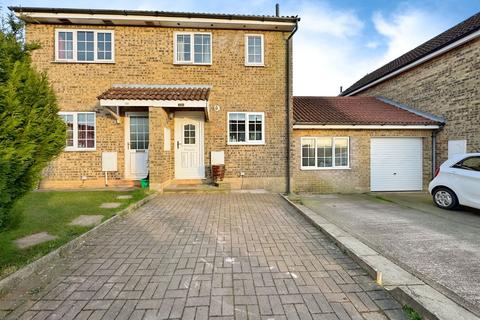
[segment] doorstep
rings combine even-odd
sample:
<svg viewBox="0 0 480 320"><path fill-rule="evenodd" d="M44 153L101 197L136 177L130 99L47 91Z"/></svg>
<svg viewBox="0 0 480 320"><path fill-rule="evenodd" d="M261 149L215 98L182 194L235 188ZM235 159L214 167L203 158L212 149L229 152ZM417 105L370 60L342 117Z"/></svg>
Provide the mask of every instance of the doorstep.
<svg viewBox="0 0 480 320"><path fill-rule="evenodd" d="M163 189L163 193L230 193L230 185L223 183L213 185L201 182L201 183L196 182L192 183L188 183L188 181L174 180L171 184L167 186Z"/></svg>

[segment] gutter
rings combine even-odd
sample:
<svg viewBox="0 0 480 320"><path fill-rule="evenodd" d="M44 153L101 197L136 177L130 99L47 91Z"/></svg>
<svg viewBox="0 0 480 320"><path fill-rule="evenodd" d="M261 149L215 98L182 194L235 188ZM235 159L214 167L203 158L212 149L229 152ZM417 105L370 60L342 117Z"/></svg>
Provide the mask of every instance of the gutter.
<svg viewBox="0 0 480 320"><path fill-rule="evenodd" d="M439 129L442 127L438 125L340 125L342 124L336 125L308 124L302 124L301 123L293 125L293 129L318 129L329 130L327 129L333 130L338 129L369 130L403 130L407 129L426 130Z"/></svg>
<svg viewBox="0 0 480 320"><path fill-rule="evenodd" d="M36 7L8 6L9 10L19 14L73 14L82 15L82 14L94 16L95 15L107 15L130 16L170 17L175 17L191 19L197 18L204 19L237 20L261 21L294 23L299 18L296 16L286 16L252 15L233 14L211 13L180 12L170 11L131 10L105 9L93 9L71 8Z"/></svg>
<svg viewBox="0 0 480 320"><path fill-rule="evenodd" d="M292 118L293 116L292 93L290 90L290 85L292 73L291 65L290 61L292 57L290 53L291 47L291 40L293 36L298 30L298 21L301 19L299 18L295 22L295 26L294 28L286 40L286 84L285 101L287 118L286 119L286 130L287 128L286 137L286 144L287 160L286 175L287 179L286 184L286 193L289 194L291 193L291 135L290 127L291 125L290 113L292 110Z"/></svg>
<svg viewBox="0 0 480 320"><path fill-rule="evenodd" d="M351 92L347 93L348 89L341 94L343 96L352 96L373 86L406 71L415 67L444 53L462 45L480 36L480 30L478 30L446 46L423 57L405 66L369 83L368 83L357 89Z"/></svg>

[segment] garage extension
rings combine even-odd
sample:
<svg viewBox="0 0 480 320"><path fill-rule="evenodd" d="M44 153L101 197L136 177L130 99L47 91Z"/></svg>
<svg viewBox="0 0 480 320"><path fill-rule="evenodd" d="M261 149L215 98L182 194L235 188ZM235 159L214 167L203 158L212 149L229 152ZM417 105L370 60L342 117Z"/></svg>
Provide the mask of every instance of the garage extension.
<svg viewBox="0 0 480 320"><path fill-rule="evenodd" d="M293 152L292 167L293 192L339 192L343 193L377 191L413 191L426 190L428 182L431 178L432 166L432 136L445 125L441 117L426 113L381 97L294 97L294 119L292 148Z"/></svg>

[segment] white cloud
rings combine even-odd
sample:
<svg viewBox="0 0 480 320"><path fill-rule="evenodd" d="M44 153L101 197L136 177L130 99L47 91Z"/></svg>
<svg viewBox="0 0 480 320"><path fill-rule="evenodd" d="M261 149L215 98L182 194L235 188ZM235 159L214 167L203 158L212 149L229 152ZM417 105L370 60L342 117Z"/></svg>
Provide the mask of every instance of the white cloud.
<svg viewBox="0 0 480 320"><path fill-rule="evenodd" d="M378 34L365 31L363 27L365 23L352 11L338 11L320 4L316 9L304 8L299 13L302 18L299 34L295 37L294 62L294 94L299 95L338 95L340 84L345 89L368 73L428 40L447 28L446 22L439 19L435 13L405 8L390 15L386 16L379 12L374 13L372 19L374 29ZM321 22L312 18L321 16Z"/></svg>
<svg viewBox="0 0 480 320"><path fill-rule="evenodd" d="M379 65L387 62L398 57L433 37L447 27L435 16L425 11L415 10L407 10L406 12L396 13L389 17L385 17L381 12L375 12L372 18L376 31L386 38L387 46L387 50L382 58L379 62Z"/></svg>
<svg viewBox="0 0 480 320"><path fill-rule="evenodd" d="M377 41L370 41L366 43L365 46L366 47L371 49L375 49L379 47L380 45L381 44Z"/></svg>
<svg viewBox="0 0 480 320"><path fill-rule="evenodd" d="M301 28L306 31L343 38L356 35L361 31L364 26L363 22L359 19L353 10L336 10L324 3L318 2L320 3L305 3L301 8L299 13L301 17Z"/></svg>
<svg viewBox="0 0 480 320"><path fill-rule="evenodd" d="M304 4L297 9L301 19L298 33L294 36L294 95L337 95L341 84L346 86L363 72L356 67L359 63L355 56L355 41L360 35L364 27L364 23L353 10L335 9L325 3L317 2L309 2Z"/></svg>

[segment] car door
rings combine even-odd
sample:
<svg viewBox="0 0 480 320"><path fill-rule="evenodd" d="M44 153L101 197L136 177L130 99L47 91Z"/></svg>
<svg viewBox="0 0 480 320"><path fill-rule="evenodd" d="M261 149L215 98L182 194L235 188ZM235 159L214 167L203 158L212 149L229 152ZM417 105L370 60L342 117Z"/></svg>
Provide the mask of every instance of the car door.
<svg viewBox="0 0 480 320"><path fill-rule="evenodd" d="M480 156L473 156L464 159L453 166L452 165L452 170L455 176L455 184L457 188L457 196L460 202L460 204L477 208L480 208Z"/></svg>

